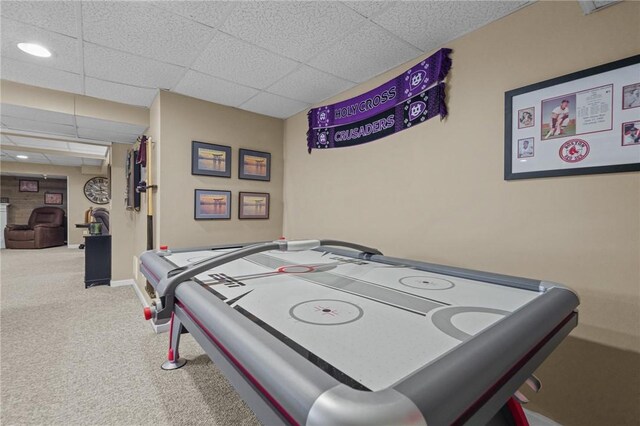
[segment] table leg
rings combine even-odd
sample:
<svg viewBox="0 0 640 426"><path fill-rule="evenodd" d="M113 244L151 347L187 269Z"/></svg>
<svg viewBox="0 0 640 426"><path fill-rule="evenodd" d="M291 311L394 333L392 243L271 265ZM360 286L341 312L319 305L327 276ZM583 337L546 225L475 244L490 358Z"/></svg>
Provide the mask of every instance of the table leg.
<svg viewBox="0 0 640 426"><path fill-rule="evenodd" d="M171 317L169 337L169 347L167 361L160 367L165 370L172 370L180 368L186 364L186 359L180 359L179 354L179 346L180 336L183 330L183 325L179 318L175 317L175 313L172 312Z"/></svg>

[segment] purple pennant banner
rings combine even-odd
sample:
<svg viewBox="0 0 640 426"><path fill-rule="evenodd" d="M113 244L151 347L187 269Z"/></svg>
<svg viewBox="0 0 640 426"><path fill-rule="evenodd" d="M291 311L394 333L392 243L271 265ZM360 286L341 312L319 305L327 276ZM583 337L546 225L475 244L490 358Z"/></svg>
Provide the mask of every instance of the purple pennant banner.
<svg viewBox="0 0 640 426"><path fill-rule="evenodd" d="M434 86L384 111L356 122L337 126L310 129L307 135L309 152L314 148L321 149L353 146L373 141L412 127L438 115L443 119L447 114L445 99L445 82L440 82Z"/></svg>
<svg viewBox="0 0 640 426"><path fill-rule="evenodd" d="M444 94L444 83L432 86L445 78L451 68L450 49L440 49L440 50L397 77L366 93L348 100L312 109L308 112L309 128L307 138L309 153L314 148L331 148L355 145L372 141L412 126L436 115L446 116L446 108ZM347 131L348 137L344 138Z"/></svg>

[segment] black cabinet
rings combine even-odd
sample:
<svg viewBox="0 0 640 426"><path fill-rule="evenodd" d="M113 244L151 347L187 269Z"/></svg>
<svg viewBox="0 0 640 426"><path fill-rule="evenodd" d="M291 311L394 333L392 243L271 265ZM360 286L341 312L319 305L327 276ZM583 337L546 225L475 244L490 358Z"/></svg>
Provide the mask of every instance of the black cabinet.
<svg viewBox="0 0 640 426"><path fill-rule="evenodd" d="M97 285L110 285L111 275L111 235L96 235L94 236L84 236L85 242L85 288L91 287Z"/></svg>

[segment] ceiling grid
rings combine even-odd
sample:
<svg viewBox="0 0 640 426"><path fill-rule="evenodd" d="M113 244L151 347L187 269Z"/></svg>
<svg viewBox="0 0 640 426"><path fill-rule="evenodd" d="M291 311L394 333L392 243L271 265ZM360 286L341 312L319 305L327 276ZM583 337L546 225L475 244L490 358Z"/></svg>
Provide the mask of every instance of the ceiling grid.
<svg viewBox="0 0 640 426"><path fill-rule="evenodd" d="M527 1L453 2L390 1L220 2L181 1L123 2L58 1L53 2L1 1L0 10L2 45L2 66L0 73L3 79L135 105L149 107L159 88L279 118L286 118L354 86L435 49L447 42L526 6ZM16 49L16 42L36 41L53 51L53 59L31 58Z"/></svg>

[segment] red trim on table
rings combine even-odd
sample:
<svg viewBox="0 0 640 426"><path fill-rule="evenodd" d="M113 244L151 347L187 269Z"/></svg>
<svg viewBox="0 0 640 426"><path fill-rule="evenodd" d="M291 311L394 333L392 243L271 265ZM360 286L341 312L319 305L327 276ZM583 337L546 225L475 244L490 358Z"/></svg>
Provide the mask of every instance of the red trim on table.
<svg viewBox="0 0 640 426"><path fill-rule="evenodd" d="M185 312L200 328L224 354L243 374L271 403L291 425L299 426L299 423L286 410L266 389L232 354L213 334L213 333L204 326L193 313L188 310L179 300L176 304L185 311Z"/></svg>
<svg viewBox="0 0 640 426"><path fill-rule="evenodd" d="M174 348L172 348L173 335L174 313L175 312L171 312L170 326L169 335L169 346L167 358L171 362L175 361L175 357Z"/></svg>
<svg viewBox="0 0 640 426"><path fill-rule="evenodd" d="M529 423L527 419L523 409L520 403L512 396L507 402L507 408L511 414L514 421L514 426L529 426Z"/></svg>

